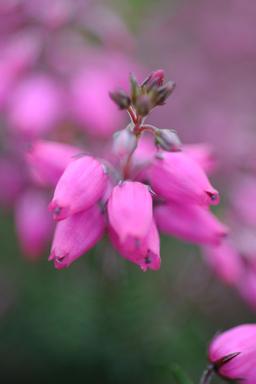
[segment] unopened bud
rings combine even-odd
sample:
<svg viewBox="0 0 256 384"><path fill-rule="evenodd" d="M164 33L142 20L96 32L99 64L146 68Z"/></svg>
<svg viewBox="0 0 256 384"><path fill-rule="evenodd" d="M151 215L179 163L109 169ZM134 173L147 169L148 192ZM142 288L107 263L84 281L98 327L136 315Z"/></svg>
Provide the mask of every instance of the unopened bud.
<svg viewBox="0 0 256 384"><path fill-rule="evenodd" d="M138 97L141 93L141 89L138 84L137 80L133 74L131 72L130 76L131 92L131 100L134 105L135 105Z"/></svg>
<svg viewBox="0 0 256 384"><path fill-rule="evenodd" d="M171 95L175 88L175 83L171 81L169 81L164 85L154 90L152 97L152 101L154 104L155 105L161 105L165 104L166 101L169 96Z"/></svg>
<svg viewBox="0 0 256 384"><path fill-rule="evenodd" d="M118 91L109 92L109 94L110 98L114 101L121 110L129 108L131 101L128 95L122 90L116 90Z"/></svg>
<svg viewBox="0 0 256 384"><path fill-rule="evenodd" d="M142 86L143 87L148 91L149 91L154 87L158 87L163 85L164 77L164 71L161 69L160 69L153 72L143 81Z"/></svg>
<svg viewBox="0 0 256 384"><path fill-rule="evenodd" d="M122 130L118 131L114 134L113 146L113 150L116 155L121 157L126 156L133 152L135 149L137 145L137 140L135 134L132 132L131 125L128 125L128 127Z"/></svg>
<svg viewBox="0 0 256 384"><path fill-rule="evenodd" d="M169 151L176 152L181 150L181 142L176 132L177 131L166 129L161 129L157 132L156 139L156 143L162 148L167 151Z"/></svg>
<svg viewBox="0 0 256 384"><path fill-rule="evenodd" d="M136 108L137 114L143 117L148 115L152 107L152 104L149 97L146 95L141 95L137 98L135 106Z"/></svg>

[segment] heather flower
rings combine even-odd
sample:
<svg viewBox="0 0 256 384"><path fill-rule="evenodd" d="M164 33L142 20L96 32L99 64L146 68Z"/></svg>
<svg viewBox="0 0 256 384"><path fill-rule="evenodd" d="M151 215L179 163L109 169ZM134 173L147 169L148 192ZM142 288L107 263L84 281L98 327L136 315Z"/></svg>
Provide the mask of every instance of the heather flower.
<svg viewBox="0 0 256 384"><path fill-rule="evenodd" d="M31 148L27 154L26 159L30 167L31 174L34 180L41 185L51 186L55 186L68 164L73 160L75 155L79 154L81 151L77 148L67 144L50 141L42 140L38 140L34 142Z"/></svg>
<svg viewBox="0 0 256 384"><path fill-rule="evenodd" d="M225 239L222 243L217 246L204 246L202 250L203 256L206 262L221 280L230 285L238 284L243 277L243 264L240 258L238 251L229 239Z"/></svg>
<svg viewBox="0 0 256 384"><path fill-rule="evenodd" d="M208 244L217 245L221 243L223 239L227 234L227 228L205 207L194 204L186 204L170 202L168 204L160 205L155 208L154 215L159 229L166 234L177 237L183 240L198 244Z"/></svg>
<svg viewBox="0 0 256 384"><path fill-rule="evenodd" d="M106 172L102 164L97 160L89 156L83 156L76 159L69 163L57 184L55 189L53 198L48 208L53 212L53 216L55 220L61 220L75 213L88 209L98 201L102 196L107 184L107 177Z"/></svg>
<svg viewBox="0 0 256 384"><path fill-rule="evenodd" d="M255 363L256 359L256 324L244 324L230 329L214 337L210 344L208 352L209 360L218 374L224 378L230 380L236 380L240 383L249 384L254 384L256 381L256 367Z"/></svg>
<svg viewBox="0 0 256 384"><path fill-rule="evenodd" d="M15 209L15 219L16 229L20 245L24 255L32 259L36 258L42 254L52 235L53 224L49 213L47 209L48 199L42 192L30 189L24 192L17 201Z"/></svg>
<svg viewBox="0 0 256 384"><path fill-rule="evenodd" d="M117 233L110 227L109 232L110 238L113 245L121 255L126 259L136 264L140 267L142 271L146 271L149 269L156 270L160 268L161 259L160 258L160 241L158 231L154 221L152 221L148 232L146 236L138 242L136 243L133 238L127 237L125 241L121 241Z"/></svg>
<svg viewBox="0 0 256 384"><path fill-rule="evenodd" d="M42 134L48 133L60 118L61 97L58 86L49 78L45 75L39 74L26 79L21 83L17 87L14 91L10 101L9 114L10 124L14 130L28 136L36 137Z"/></svg>
<svg viewBox="0 0 256 384"><path fill-rule="evenodd" d="M72 83L73 110L79 124L91 135L105 138L112 134L118 127L123 122L119 112L116 110L115 106L111 101L108 95L109 90L114 87L113 74L106 71L106 68L97 68L87 69L82 72L77 74Z"/></svg>
<svg viewBox="0 0 256 384"><path fill-rule="evenodd" d="M108 202L108 215L110 226L115 230L119 237L121 242L124 242L128 236L132 236L134 240L138 242L146 236L149 230L152 220L152 197L147 186L139 182L126 181L114 187Z"/></svg>
<svg viewBox="0 0 256 384"><path fill-rule="evenodd" d="M49 260L53 260L54 264L57 269L62 269L67 267L96 244L104 234L105 224L104 217L100 209L97 205L95 205L85 211L77 213L61 221L57 224L51 249Z"/></svg>
<svg viewBox="0 0 256 384"><path fill-rule="evenodd" d="M201 166L190 157L181 151L182 152L161 152L155 156L154 162L153 162L148 171L149 179L154 191L167 200L188 203L197 203L201 205L207 205L211 204L216 205L219 201L219 196L217 191L211 185Z"/></svg>

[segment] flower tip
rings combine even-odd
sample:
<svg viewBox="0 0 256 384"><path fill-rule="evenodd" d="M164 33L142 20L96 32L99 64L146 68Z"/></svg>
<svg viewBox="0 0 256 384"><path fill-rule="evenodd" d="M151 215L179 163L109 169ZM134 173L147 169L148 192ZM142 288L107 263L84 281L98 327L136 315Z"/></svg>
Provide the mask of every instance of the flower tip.
<svg viewBox="0 0 256 384"><path fill-rule="evenodd" d="M59 221L65 219L68 215L68 210L67 206L66 208L59 206L57 202L54 200L49 204L48 209L51 213L52 211L53 217L53 218L55 221Z"/></svg>
<svg viewBox="0 0 256 384"><path fill-rule="evenodd" d="M212 190L210 191L206 191L206 192L208 196L210 205L214 205L214 206L219 204L220 200L220 196L218 191L216 190Z"/></svg>
<svg viewBox="0 0 256 384"><path fill-rule="evenodd" d="M68 267L69 265L68 261L67 254L61 255L62 256L57 256L54 250L53 250L50 255L48 259L48 261L53 261L55 269L60 270Z"/></svg>

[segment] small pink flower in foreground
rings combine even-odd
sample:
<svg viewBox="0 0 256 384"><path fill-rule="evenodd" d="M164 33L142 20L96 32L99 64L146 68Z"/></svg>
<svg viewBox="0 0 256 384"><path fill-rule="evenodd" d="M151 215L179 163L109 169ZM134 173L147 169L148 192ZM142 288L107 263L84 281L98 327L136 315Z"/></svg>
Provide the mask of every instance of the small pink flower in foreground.
<svg viewBox="0 0 256 384"><path fill-rule="evenodd" d="M140 266L142 271L146 271L149 269L156 270L160 268L161 261L160 256L160 241L158 231L154 222L152 220L150 228L147 234L138 244L134 243L133 239L127 238L125 242L121 242L118 236L112 228L110 228L109 233L111 241L113 245L124 258Z"/></svg>
<svg viewBox="0 0 256 384"><path fill-rule="evenodd" d="M209 356L209 360L213 365L216 372L221 376L229 380L236 380L240 383L249 384L255 384L256 380L256 324L245 324L233 328L218 335L213 339L209 347L208 356Z"/></svg>
<svg viewBox="0 0 256 384"><path fill-rule="evenodd" d="M89 156L83 156L72 161L67 167L58 182L54 194L53 199L48 208L53 212L53 216L55 220L61 220L73 214L87 209L96 203L102 196L107 184L107 178L106 173L101 163L95 159Z"/></svg>
<svg viewBox="0 0 256 384"><path fill-rule="evenodd" d="M196 203L204 205L215 204L219 203L219 197L218 193L211 185L206 175L197 162L183 152L163 152L156 156L154 161L149 169L149 177L153 190L158 193L166 199L171 201L175 201L187 203Z"/></svg>
<svg viewBox="0 0 256 384"><path fill-rule="evenodd" d="M90 249L100 240L104 233L105 225L104 217L99 207L97 206L93 206L87 210L73 215L64 220L60 221L57 225L50 254L49 260L53 260L54 264L57 269L62 269L67 267L79 257Z"/></svg>
<svg viewBox="0 0 256 384"><path fill-rule="evenodd" d="M39 173L57 176L63 165L67 165L57 184L52 201L49 207L53 214L55 220L61 220L57 225L50 258L58 269L67 267L97 242L102 235L106 222L108 226L108 234L113 245L124 258L138 265L143 271L159 269L161 264L160 253L160 243L158 229L186 240L202 244L219 244L228 229L217 220L208 209L208 204L218 204L218 193L211 185L200 164L183 151L178 137L175 131L157 128L151 125L144 124L145 118L151 109L164 103L175 87L172 82L164 83L163 72L160 70L153 73L140 85L132 74L131 79L131 92L129 96L124 90L111 91L110 96L120 109L126 109L131 119L130 124L123 130L118 132L115 138L113 164L104 161L104 168L99 160L89 156L84 156L70 161L69 150L56 147L58 154L52 153L51 160L47 162L44 156L40 157L44 150L40 151L37 161L35 149L34 163ZM46 154L49 149L54 149L54 145L49 147L44 144Z"/></svg>
<svg viewBox="0 0 256 384"><path fill-rule="evenodd" d="M119 236L121 242L125 241L128 236L132 236L135 240L139 240L147 235L152 221L152 198L147 186L139 182L125 181L125 182L114 187L108 203L108 215L110 224Z"/></svg>

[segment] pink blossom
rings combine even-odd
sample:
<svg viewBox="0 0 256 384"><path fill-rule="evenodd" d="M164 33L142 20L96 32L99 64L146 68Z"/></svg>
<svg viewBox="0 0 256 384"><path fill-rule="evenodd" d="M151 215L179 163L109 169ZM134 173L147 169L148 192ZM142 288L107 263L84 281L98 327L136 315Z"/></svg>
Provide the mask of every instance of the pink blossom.
<svg viewBox="0 0 256 384"><path fill-rule="evenodd" d="M183 151L190 157L198 163L201 167L207 174L211 173L216 170L217 166L217 161L214 155L214 153L213 148L209 145L205 143L201 143L199 144L187 144L183 146Z"/></svg>
<svg viewBox="0 0 256 384"><path fill-rule="evenodd" d="M245 300L252 310L256 310L256 271L252 268L246 268L246 266L243 275L242 273L241 279L237 282L236 287L241 297Z"/></svg>
<svg viewBox="0 0 256 384"><path fill-rule="evenodd" d="M242 324L244 325L237 326L218 335L213 339L209 347L209 351L208 353L210 362L214 364L218 373L226 379L238 380L239 383L250 384L254 384L256 381L256 367L255 363L256 359L256 324Z"/></svg>
<svg viewBox="0 0 256 384"><path fill-rule="evenodd" d="M108 94L110 90L114 88L115 84L113 74L106 70L106 68L102 69L97 67L92 69L88 68L82 72L77 74L73 82L72 88L74 113L84 130L91 135L101 137L107 137L113 133L120 126L122 119L118 110L114 104L110 99Z"/></svg>
<svg viewBox="0 0 256 384"><path fill-rule="evenodd" d="M51 237L53 227L50 215L47 209L48 201L47 197L39 191L33 190L28 190L21 195L16 204L15 213L15 219L16 229L21 248L24 254L30 258L36 258L41 255Z"/></svg>
<svg viewBox="0 0 256 384"><path fill-rule="evenodd" d="M130 236L139 241L147 235L152 221L152 198L147 186L139 182L125 181L123 183L118 185L113 188L112 193L109 199L107 208L110 226L114 229L122 243Z"/></svg>
<svg viewBox="0 0 256 384"><path fill-rule="evenodd" d="M57 224L52 245L51 252L49 259L54 261L55 268L62 269L67 267L96 244L104 234L105 224L104 218L100 209L96 204L87 210L73 215L61 221Z"/></svg>
<svg viewBox="0 0 256 384"><path fill-rule="evenodd" d="M58 88L54 81L52 81L47 75L39 74L26 79L18 85L13 94L10 102L9 115L9 122L12 127L16 131L29 136L36 137L42 134L48 133L57 122L60 117L61 105L61 96Z"/></svg>
<svg viewBox="0 0 256 384"><path fill-rule="evenodd" d="M97 160L89 156L83 156L76 159L69 163L59 180L56 186L53 198L48 208L53 212L53 216L55 220L61 220L73 214L87 209L96 203L102 196L107 186L107 176L102 164Z"/></svg>
<svg viewBox="0 0 256 384"><path fill-rule="evenodd" d="M207 263L212 268L219 278L228 284L235 284L239 282L243 272L243 264L240 258L240 256L233 244L228 240L222 242L219 246L208 246L203 247L203 256Z"/></svg>
<svg viewBox="0 0 256 384"><path fill-rule="evenodd" d="M212 186L203 170L196 161L195 161L184 152L162 152L155 156L155 159L148 171L149 178L154 191L164 198L171 201L177 201L185 203L197 203L203 205L211 204L216 205L219 201L219 196L217 191Z"/></svg>
<svg viewBox="0 0 256 384"><path fill-rule="evenodd" d="M2 157L0 160L0 178L2 187L0 189L0 205L3 207L8 207L12 206L18 197L24 187L25 182L26 178L22 171L22 169L13 158Z"/></svg>
<svg viewBox="0 0 256 384"><path fill-rule="evenodd" d="M152 221L148 234L136 245L131 237L126 239L124 242L121 242L119 237L115 231L110 227L109 234L113 245L124 258L138 265L144 272L148 269L156 270L160 268L161 261L160 256L160 244L159 235L154 221Z"/></svg>
<svg viewBox="0 0 256 384"><path fill-rule="evenodd" d="M212 244L216 245L220 243L227 234L227 227L225 226L205 207L193 204L170 203L170 202L166 205L160 205L155 208L154 212L154 216L159 229L163 232L172 236L175 236L183 240L199 244Z"/></svg>
<svg viewBox="0 0 256 384"><path fill-rule="evenodd" d="M78 154L80 150L77 148L67 144L55 142L54 141L38 140L32 144L32 147L27 154L26 158L33 178L36 182L42 185L48 185L55 186L60 177L69 163L74 160L73 156Z"/></svg>

